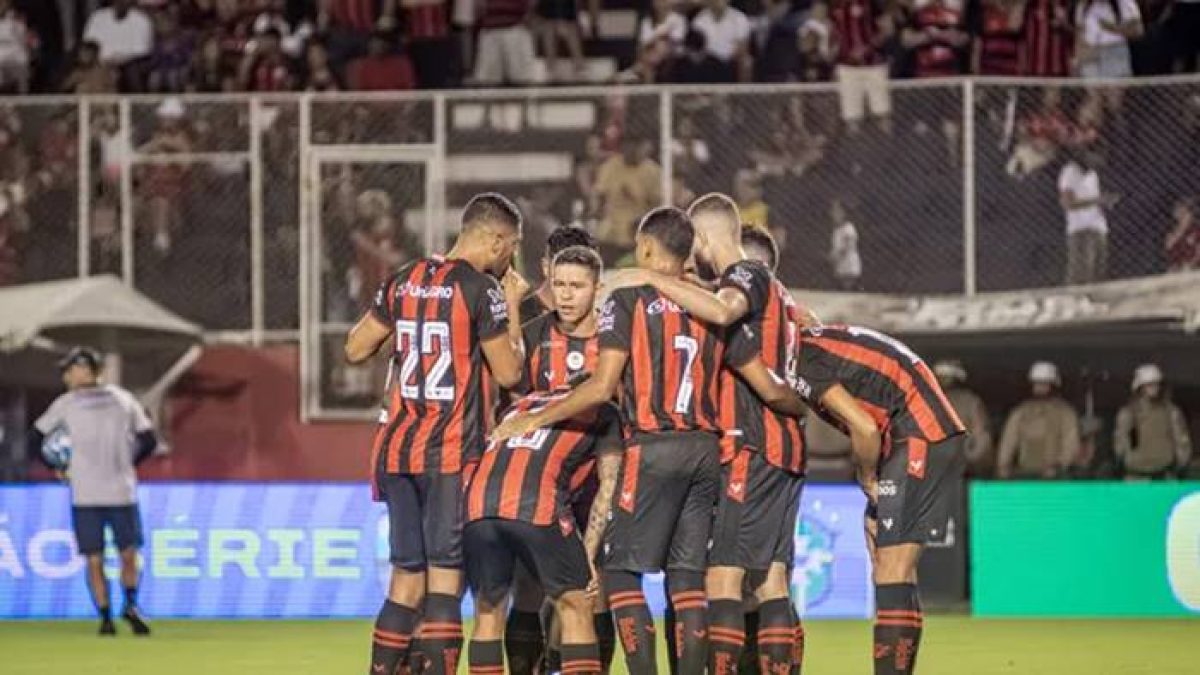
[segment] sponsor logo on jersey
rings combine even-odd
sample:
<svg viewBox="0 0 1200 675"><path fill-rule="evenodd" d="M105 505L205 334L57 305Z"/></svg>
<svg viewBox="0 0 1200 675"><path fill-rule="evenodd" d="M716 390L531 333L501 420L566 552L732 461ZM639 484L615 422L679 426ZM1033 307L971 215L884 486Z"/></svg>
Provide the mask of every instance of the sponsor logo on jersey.
<svg viewBox="0 0 1200 675"><path fill-rule="evenodd" d="M665 298L658 298L649 305L646 309L646 313L651 316L661 314L666 312L679 313L683 313L682 308Z"/></svg>
<svg viewBox="0 0 1200 675"><path fill-rule="evenodd" d="M404 296L406 295L422 299L451 299L454 295L454 288L450 286L443 286L439 285L433 286L419 285L406 282L398 287L396 292L397 296Z"/></svg>

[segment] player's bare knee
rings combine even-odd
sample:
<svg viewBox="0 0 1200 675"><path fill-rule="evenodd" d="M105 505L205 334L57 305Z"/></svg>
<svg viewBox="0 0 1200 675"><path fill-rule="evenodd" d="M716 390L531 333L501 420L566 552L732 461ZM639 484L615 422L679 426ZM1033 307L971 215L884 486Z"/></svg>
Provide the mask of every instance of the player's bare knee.
<svg viewBox="0 0 1200 675"><path fill-rule="evenodd" d="M463 574L461 570L450 568L434 567L428 568L426 585L428 593L457 596L461 594Z"/></svg>
<svg viewBox="0 0 1200 675"><path fill-rule="evenodd" d="M480 595L476 600L476 618L474 635L473 639L486 641L501 639L507 619L507 593L502 593L496 598L490 598Z"/></svg>
<svg viewBox="0 0 1200 675"><path fill-rule="evenodd" d="M757 582L754 594L759 603L764 603L772 600L789 597L790 587L787 566L781 563L773 563L766 574L756 578Z"/></svg>
<svg viewBox="0 0 1200 675"><path fill-rule="evenodd" d="M920 554L921 547L916 544L904 544L902 545L881 547L877 549L874 562L873 579L876 584L916 583L916 569Z"/></svg>
<svg viewBox="0 0 1200 675"><path fill-rule="evenodd" d="M399 567L393 567L388 592L388 598L393 602L407 607L416 608L421 605L425 595L426 577L424 571L405 570Z"/></svg>
<svg viewBox="0 0 1200 675"><path fill-rule="evenodd" d="M581 643L595 640L594 634L593 605L591 601L583 590L572 590L564 593L554 601L558 618L561 623L562 639L564 643Z"/></svg>
<svg viewBox="0 0 1200 675"><path fill-rule="evenodd" d="M726 566L716 566L708 569L705 579L706 594L711 599L724 599L737 600L742 598L742 585L745 572L741 568Z"/></svg>

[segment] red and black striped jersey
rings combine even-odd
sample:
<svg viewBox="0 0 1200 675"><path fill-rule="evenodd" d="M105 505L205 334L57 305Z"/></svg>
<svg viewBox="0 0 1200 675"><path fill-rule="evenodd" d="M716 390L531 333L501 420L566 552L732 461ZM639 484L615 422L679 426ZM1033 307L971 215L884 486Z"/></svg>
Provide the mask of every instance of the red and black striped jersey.
<svg viewBox="0 0 1200 675"><path fill-rule="evenodd" d="M991 75L1021 75L1021 61L1023 26L1019 24L1014 27L1011 23L1012 13L1007 7L984 1L976 12L974 32L979 42L980 54L980 74Z"/></svg>
<svg viewBox="0 0 1200 675"><path fill-rule="evenodd" d="M882 433L893 438L920 438L932 444L964 432L965 428L927 364L907 346L895 338L868 328L842 325L806 328L801 331L798 389L820 411L818 404L829 388L839 383L874 420Z"/></svg>
<svg viewBox="0 0 1200 675"><path fill-rule="evenodd" d="M748 314L729 330L726 360L730 367L722 370L720 413L721 426L725 434L722 440L722 459L729 462L741 448L748 448L760 452L769 464L793 473L802 473L804 466L804 438L801 420L776 413L765 405L752 388L733 370L757 357L783 382L795 384L797 373L796 362L799 332L799 311L789 292L760 261L745 260L730 266L721 277L720 286L736 288L745 295L749 306Z"/></svg>
<svg viewBox="0 0 1200 675"><path fill-rule="evenodd" d="M431 257L408 264L380 286L371 309L372 316L394 329L394 344L383 411L374 444L373 467L392 473L455 473L477 458L483 449L491 415L491 381L482 354L481 343L507 330L508 320L505 296L496 280L460 260Z"/></svg>
<svg viewBox="0 0 1200 675"><path fill-rule="evenodd" d="M615 290L604 303L598 322L598 340L601 349L617 349L628 353L629 358L622 375L620 400L625 424L631 434L694 431L718 432L719 373L724 356L723 332L694 318L650 285Z"/></svg>
<svg viewBox="0 0 1200 675"><path fill-rule="evenodd" d="M498 518L523 521L538 525L550 525L560 518L571 517L569 504L572 492L580 487L591 472L596 454L623 448L617 412L611 404L606 404L583 417L569 420L499 443L490 443L470 480L467 490L467 519ZM534 392L517 401L505 413L504 418L534 412L565 396L569 390L561 389L553 392Z"/></svg>
<svg viewBox="0 0 1200 675"><path fill-rule="evenodd" d="M547 391L567 386L577 374L594 372L599 350L598 337L573 337L559 330L556 312L548 312L524 324L522 331L527 358L522 383L526 391Z"/></svg>

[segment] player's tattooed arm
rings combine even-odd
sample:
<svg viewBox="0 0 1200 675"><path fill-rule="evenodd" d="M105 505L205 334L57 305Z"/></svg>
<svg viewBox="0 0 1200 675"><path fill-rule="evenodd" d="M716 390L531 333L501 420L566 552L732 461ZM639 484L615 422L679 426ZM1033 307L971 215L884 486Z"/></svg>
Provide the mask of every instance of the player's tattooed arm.
<svg viewBox="0 0 1200 675"><path fill-rule="evenodd" d="M854 400L841 384L833 384L820 399L821 405L845 424L850 436L853 459L857 470L859 482L870 496L874 497L874 488L881 449L882 435L874 421Z"/></svg>
<svg viewBox="0 0 1200 675"><path fill-rule="evenodd" d="M793 417L802 417L807 411L807 407L798 393L772 373L758 357L754 357L745 363L736 367L737 372L753 389L762 402L776 412Z"/></svg>
<svg viewBox="0 0 1200 675"><path fill-rule="evenodd" d="M371 358L392 334L392 327L384 323L369 310L359 320L347 336L344 347L345 360L352 364L360 364Z"/></svg>
<svg viewBox="0 0 1200 675"><path fill-rule="evenodd" d="M618 349L601 349L596 368L592 375L563 398L536 412L513 416L499 425L491 434L492 441L499 442L527 434L539 428L547 427L564 420L570 419L610 401L616 393L620 378L628 359L628 353Z"/></svg>
<svg viewBox="0 0 1200 675"><path fill-rule="evenodd" d="M599 454L596 461L599 484L589 515L584 541L584 546L590 564L595 564L608 521L608 514L618 478L622 459L621 452L610 451Z"/></svg>

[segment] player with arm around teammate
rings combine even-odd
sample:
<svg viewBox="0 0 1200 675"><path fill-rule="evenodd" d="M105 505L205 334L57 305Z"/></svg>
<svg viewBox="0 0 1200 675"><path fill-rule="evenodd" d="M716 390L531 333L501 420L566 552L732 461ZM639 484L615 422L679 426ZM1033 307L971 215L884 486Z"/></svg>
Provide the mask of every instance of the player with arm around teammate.
<svg viewBox="0 0 1200 675"><path fill-rule="evenodd" d="M758 357L778 381L795 384L800 312L787 289L774 277L773 267L749 256L742 242L743 230L736 204L725 195L714 193L698 198L688 210L697 231L696 261L719 275L718 288L714 293L677 278L642 270L623 272L613 285L648 283L687 311L710 322L728 327L729 364L721 371L722 489L718 504L706 577L711 644L709 670L712 675L736 673L746 639L747 625L743 610L743 588L748 578L758 605L755 627L759 667L769 673L787 671L802 652L802 630L790 599L789 573L804 470L802 421L771 410L750 384L739 375L736 366Z"/></svg>
<svg viewBox="0 0 1200 675"><path fill-rule="evenodd" d="M346 360L357 364L369 359L387 340L393 343L384 408L373 445L371 470L376 498L386 503L389 516L392 574L387 597L375 622L370 673L390 675L408 660L415 636L423 648L419 660L426 672L443 675L456 672L463 640L461 612L464 469L480 459L490 418L492 379L505 388L519 383L524 356L519 325L519 303L528 286L510 266L521 236L521 215L513 203L497 193L483 193L473 198L464 209L459 237L448 255L426 257L408 264L380 286L373 305L350 331L345 344Z"/></svg>
<svg viewBox="0 0 1200 675"><path fill-rule="evenodd" d="M137 483L135 466L150 456L160 444L144 408L129 392L117 386L99 382L103 363L99 354L91 349L79 347L72 349L59 364L66 389L36 421L29 435L30 452L58 471L64 471L71 489L73 524L79 552L85 557L88 587L101 620L100 635L115 635L103 558L106 529L111 529L120 559L120 579L124 596L122 616L136 635L149 635L150 629L139 611L137 602L139 578L138 551L144 543L136 495ZM69 457L44 450L55 446L69 449Z"/></svg>
<svg viewBox="0 0 1200 675"><path fill-rule="evenodd" d="M606 302L599 321L600 353L595 374L564 398L536 412L516 416L502 423L492 435L497 440L518 437L605 404L620 390L622 411L629 433L605 545L604 584L630 674L657 673L653 626L641 587L642 574L666 570L669 596L683 639L677 641L680 672L704 672L708 658L706 599L703 583L712 513L720 486L718 422L718 372L724 357L724 331L696 319L648 285L614 291ZM690 219L680 209L657 208L644 216L639 227L635 255L638 266L680 277L693 248L694 230ZM797 416L805 407L787 385L776 381L756 357L738 369L767 402Z"/></svg>
<svg viewBox="0 0 1200 675"><path fill-rule="evenodd" d="M865 327L837 325L806 328L801 332L798 389L824 417L849 432L858 478L868 499L865 527L873 568L877 614L874 632L875 675L896 675L913 673L924 623L917 591L917 566L924 544L944 537L952 503L956 502L964 467L965 428L927 364L905 344L890 336Z"/></svg>

